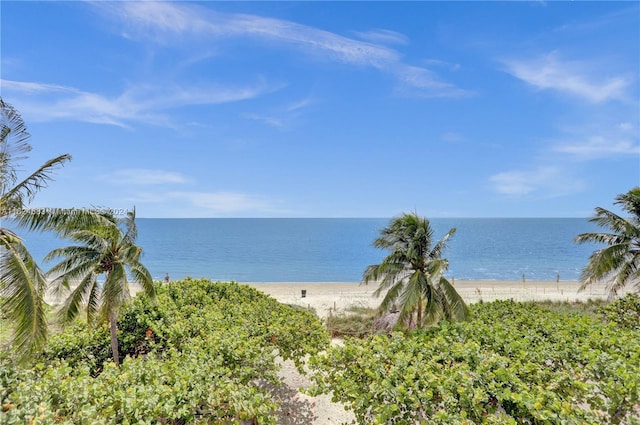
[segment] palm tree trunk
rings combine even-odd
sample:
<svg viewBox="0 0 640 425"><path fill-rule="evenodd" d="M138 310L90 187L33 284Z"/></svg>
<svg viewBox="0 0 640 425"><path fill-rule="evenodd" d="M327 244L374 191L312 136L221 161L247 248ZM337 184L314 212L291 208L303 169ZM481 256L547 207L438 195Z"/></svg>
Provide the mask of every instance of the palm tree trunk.
<svg viewBox="0 0 640 425"><path fill-rule="evenodd" d="M422 328L422 319L423 309L422 302L422 298L420 298L418 302L417 311L417 322L416 327L418 328Z"/></svg>
<svg viewBox="0 0 640 425"><path fill-rule="evenodd" d="M111 345L113 357L115 364L119 366L119 352L117 336L117 326L116 315L112 311L109 315L110 328L111 340Z"/></svg>

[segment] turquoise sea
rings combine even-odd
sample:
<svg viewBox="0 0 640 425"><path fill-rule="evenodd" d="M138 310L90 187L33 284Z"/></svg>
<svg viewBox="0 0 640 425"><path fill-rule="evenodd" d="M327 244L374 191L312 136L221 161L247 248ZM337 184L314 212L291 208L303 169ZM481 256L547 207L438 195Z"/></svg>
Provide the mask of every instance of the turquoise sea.
<svg viewBox="0 0 640 425"><path fill-rule="evenodd" d="M275 219L137 219L139 233L138 241L144 250L143 261L155 279L161 280L168 272L173 280L188 276L244 282L359 282L365 268L380 261L387 253L373 248L372 243L381 228L388 224L388 218L318 219L289 218ZM572 239L579 233L599 230L596 226L581 218L439 218L431 220L437 240L454 226L457 230L444 254L450 264L448 276L459 279L519 280L524 273L527 279L555 280L558 274L561 280L577 280L590 254L599 247L592 245L576 245ZM34 256L40 260L52 249L65 243L50 235L19 232Z"/></svg>

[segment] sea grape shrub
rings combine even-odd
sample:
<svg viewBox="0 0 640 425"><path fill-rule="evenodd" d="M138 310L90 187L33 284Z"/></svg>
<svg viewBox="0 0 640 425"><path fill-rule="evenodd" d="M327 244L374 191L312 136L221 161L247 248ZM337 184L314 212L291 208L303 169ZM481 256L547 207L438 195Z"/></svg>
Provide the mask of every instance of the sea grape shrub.
<svg viewBox="0 0 640 425"><path fill-rule="evenodd" d="M623 297L612 302L606 306L600 308L599 312L605 320L612 322L621 327L631 329L640 330L640 296L636 294L630 293Z"/></svg>
<svg viewBox="0 0 640 425"><path fill-rule="evenodd" d="M223 363L220 357L200 348L185 355L172 352L160 359L153 353L146 358L126 358L119 369L113 362L106 363L102 372L96 377L91 376L87 367L72 368L63 361L57 361L26 376L20 376L18 383L14 382L8 397L3 397L3 410L0 414L0 424L24 424L28 423L49 424L111 424L190 423L212 424L245 423L252 420L262 424L275 424L274 411L277 407L276 401L269 394L250 382L236 370ZM270 371L263 371L268 379L275 379L274 369Z"/></svg>
<svg viewBox="0 0 640 425"><path fill-rule="evenodd" d="M101 372L104 362L112 361L112 353L110 345L110 338L109 331L106 325L101 325L94 328L87 327L86 323L75 322L62 332L51 336L38 361L45 363L49 363L55 360L63 360L72 367L88 367L92 375L95 376Z"/></svg>
<svg viewBox="0 0 640 425"><path fill-rule="evenodd" d="M157 287L157 299L153 302L143 295L137 297L124 307L118 321L118 335L120 342L121 361L127 356L135 357L153 351L160 353L170 348L181 350L193 343L194 338L198 339L215 332L239 332L245 336L259 339L260 344L277 348L282 358L295 360L323 349L328 345L328 335L316 316L307 311L286 306L252 288L231 283L197 280L188 278L183 281L174 282ZM53 337L45 352L45 359L64 358L73 366L82 361L92 362L92 367L99 367L109 356L109 338L104 327L91 329L76 325L67 332Z"/></svg>
<svg viewBox="0 0 640 425"><path fill-rule="evenodd" d="M586 315L554 313L534 305L505 301L472 306L475 320L454 324L445 323L430 329L409 334L395 333L390 336L373 336L366 340L346 339L343 346L330 348L327 352L311 359L314 383L313 394L326 393L353 410L359 424L383 423L468 424L566 424L638 423L638 412L640 380L640 333L608 326Z"/></svg>
<svg viewBox="0 0 640 425"><path fill-rule="evenodd" d="M137 297L123 309L118 323L124 356L120 369L108 361L98 365L99 353L109 352L109 338L106 328L74 328L71 335L66 332L55 337L44 355L45 362L38 368L29 369L3 381L2 404L9 407L0 414L0 423L80 423L103 424L140 423L246 423L274 424L278 402L267 389L266 382L278 386L276 354L300 362L300 358L326 348L329 342L326 331L316 316L280 304L256 290L236 284L188 279L160 286L155 303L144 297Z"/></svg>
<svg viewBox="0 0 640 425"><path fill-rule="evenodd" d="M327 332L316 316L307 311L293 308L279 303L274 299L253 288L233 283L215 282L187 278L183 281L161 286L158 291L157 302L159 313L155 311L149 312L144 298L133 304L123 315L123 319L133 325L139 338L143 333L145 338L150 339L158 350L164 350L170 347L181 349L190 344L193 338L204 338L213 333L229 331L236 332L241 336L257 340L261 345L277 349L279 355L286 359L296 360L325 348L329 342Z"/></svg>

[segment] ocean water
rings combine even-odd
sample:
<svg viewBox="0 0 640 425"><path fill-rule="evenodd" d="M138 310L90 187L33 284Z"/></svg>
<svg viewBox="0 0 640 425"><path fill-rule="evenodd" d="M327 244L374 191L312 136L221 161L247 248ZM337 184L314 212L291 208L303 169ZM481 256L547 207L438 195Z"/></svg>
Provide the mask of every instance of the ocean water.
<svg viewBox="0 0 640 425"><path fill-rule="evenodd" d="M168 272L173 280L188 276L243 282L358 282L367 265L379 263L387 253L371 246L380 229L390 223L388 218L320 219L140 219L138 223L138 242L144 249L143 261L155 279L161 280ZM458 228L444 253L450 264L448 276L463 279L518 280L524 275L530 280L555 280L559 274L561 280L577 280L590 254L599 246L574 244L573 239L579 233L598 231L598 227L582 218L440 218L430 220L438 241L452 226ZM51 249L67 244L50 234L28 233L18 230L34 257L40 261ZM43 267L46 271L52 264L44 263Z"/></svg>

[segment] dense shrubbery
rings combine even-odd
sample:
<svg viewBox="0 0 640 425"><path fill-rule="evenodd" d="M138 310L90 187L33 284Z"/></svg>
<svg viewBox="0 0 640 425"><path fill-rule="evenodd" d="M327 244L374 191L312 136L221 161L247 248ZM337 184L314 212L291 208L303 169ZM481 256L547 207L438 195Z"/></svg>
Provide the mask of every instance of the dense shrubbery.
<svg viewBox="0 0 640 425"><path fill-rule="evenodd" d="M327 332L310 312L285 306L246 286L202 280L188 280L159 287L157 305L139 296L122 311L119 324L123 363L119 369L110 360L109 334L107 328L87 329L80 323L53 338L32 369L16 367L9 358L0 357L0 423L125 424L247 423L274 424L278 401L267 389L269 383L277 384L276 354L297 361L312 353L310 364L315 383L314 393L328 393L354 411L359 424L640 424L640 331L637 327L638 298L629 296L600 309L606 320L596 315L554 311L532 304L505 301L473 305L473 320L455 324L444 323L426 330L345 340L344 345L328 349Z"/></svg>
<svg viewBox="0 0 640 425"><path fill-rule="evenodd" d="M326 331L316 317L305 311L289 308L251 288L234 284L189 279L160 287L156 305L139 296L125 308L118 323L123 363L120 369L107 360L110 354L108 330L104 328L90 330L78 325L52 338L39 363L32 369L23 369L11 364L8 358L0 359L0 396L2 400L1 423L24 424L37 419L37 423L95 424L156 423L241 423L248 420L256 420L261 424L275 423L276 402L265 388L266 382L277 383L275 355L298 362L303 356L325 348L329 343Z"/></svg>
<svg viewBox="0 0 640 425"><path fill-rule="evenodd" d="M334 400L342 402L354 410L359 424L383 423L476 424L552 424L640 423L638 408L640 401L640 332L604 324L588 315L555 313L534 305L503 301L473 306L474 320L465 323L447 324L407 335L398 333L387 336L374 336L366 340L347 339L344 344L312 359L316 385L314 393L332 393Z"/></svg>
<svg viewBox="0 0 640 425"><path fill-rule="evenodd" d="M599 310L605 320L612 322L623 328L640 330L640 296L636 294L631 293L622 298L616 300L600 309Z"/></svg>

